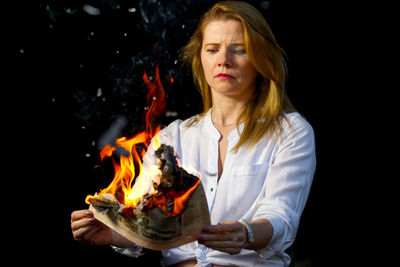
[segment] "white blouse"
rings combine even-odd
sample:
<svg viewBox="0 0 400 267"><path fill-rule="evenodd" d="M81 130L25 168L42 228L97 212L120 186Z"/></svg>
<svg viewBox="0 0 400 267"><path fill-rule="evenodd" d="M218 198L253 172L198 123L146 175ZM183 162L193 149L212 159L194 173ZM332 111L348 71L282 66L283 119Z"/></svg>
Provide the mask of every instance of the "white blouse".
<svg viewBox="0 0 400 267"><path fill-rule="evenodd" d="M257 219L264 218L270 221L274 229L272 239L266 247L258 251L243 249L240 254L232 255L208 248L201 244L195 242L162 252L163 256L162 265L169 265L195 258L199 263L195 266L207 267L212 265L261 266L280 267L289 265L290 257L284 252L294 241L302 212L309 194L316 165L315 146L313 129L299 113L286 114L291 126L283 119L283 134L281 138L266 136L254 147L247 150L244 144L236 153L230 151L237 143L239 139L239 132L244 128L242 124L228 135L229 144L222 174L218 182L218 142L220 134L211 121L210 110L198 123L188 128L184 127L188 121L176 120L160 132L160 142L173 146L183 166L191 166L201 173L201 179L206 195L212 224L227 221L238 221L242 218L249 222Z"/></svg>

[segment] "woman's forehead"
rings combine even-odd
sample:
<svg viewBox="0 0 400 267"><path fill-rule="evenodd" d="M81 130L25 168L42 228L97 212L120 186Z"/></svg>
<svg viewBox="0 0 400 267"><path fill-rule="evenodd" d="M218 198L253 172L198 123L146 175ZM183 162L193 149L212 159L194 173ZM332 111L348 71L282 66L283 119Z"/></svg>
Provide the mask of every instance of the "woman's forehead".
<svg viewBox="0 0 400 267"><path fill-rule="evenodd" d="M203 37L203 44L217 44L223 42L236 43L240 43L240 44L244 42L244 33L242 24L236 20L228 19L230 20L216 20L208 23L204 30Z"/></svg>

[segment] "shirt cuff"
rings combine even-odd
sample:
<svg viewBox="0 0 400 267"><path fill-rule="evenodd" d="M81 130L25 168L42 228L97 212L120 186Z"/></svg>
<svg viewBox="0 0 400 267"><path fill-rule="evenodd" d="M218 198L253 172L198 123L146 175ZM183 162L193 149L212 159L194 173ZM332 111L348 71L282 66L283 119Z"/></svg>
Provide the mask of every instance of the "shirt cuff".
<svg viewBox="0 0 400 267"><path fill-rule="evenodd" d="M131 257L137 258L143 255L144 254L142 251L143 247L136 244L131 247L126 248L122 248L111 245L111 249L112 248L118 253Z"/></svg>
<svg viewBox="0 0 400 267"><path fill-rule="evenodd" d="M284 246L285 243L287 243L285 239L284 238L284 231L283 227L282 222L279 218L275 217L269 217L271 218L267 218L267 219L271 224L273 228L273 234L269 243L263 248L255 251L261 257L266 259L270 258L281 251Z"/></svg>

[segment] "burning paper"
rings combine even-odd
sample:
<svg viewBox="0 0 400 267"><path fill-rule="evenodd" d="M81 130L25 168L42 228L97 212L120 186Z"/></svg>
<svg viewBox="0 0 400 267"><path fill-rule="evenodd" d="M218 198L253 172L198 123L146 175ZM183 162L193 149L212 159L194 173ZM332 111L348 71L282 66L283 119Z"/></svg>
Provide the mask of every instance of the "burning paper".
<svg viewBox="0 0 400 267"><path fill-rule="evenodd" d="M86 200L97 219L133 242L147 248L155 250L163 250L173 248L195 240L205 225L209 225L210 221L206 197L199 177L188 173L184 168L180 166L172 146L161 144L158 139L159 127L153 132L151 124L165 109L165 94L160 82L158 68L156 72L157 76L154 83L147 79L147 75L143 76L149 91L147 102L153 101L146 113L146 130L129 139L123 137L110 144L104 146L100 153L101 159L112 156L114 152L121 148L129 154L119 154L119 159L112 158L115 171L114 179L109 186L93 196L88 195ZM144 167L141 160L150 146L158 163Z"/></svg>
<svg viewBox="0 0 400 267"><path fill-rule="evenodd" d="M186 172L183 168L179 167L173 152L173 147L162 145L155 153L158 159L158 167L161 172L159 184L153 183L154 191L127 202L135 205L123 205L113 194L107 193L97 196L89 196L87 200L91 204L90 209L94 212L94 216L99 220L128 239L144 247L155 250L163 250L173 248L195 240L200 233L202 227L210 224L209 214L204 191L199 178Z"/></svg>

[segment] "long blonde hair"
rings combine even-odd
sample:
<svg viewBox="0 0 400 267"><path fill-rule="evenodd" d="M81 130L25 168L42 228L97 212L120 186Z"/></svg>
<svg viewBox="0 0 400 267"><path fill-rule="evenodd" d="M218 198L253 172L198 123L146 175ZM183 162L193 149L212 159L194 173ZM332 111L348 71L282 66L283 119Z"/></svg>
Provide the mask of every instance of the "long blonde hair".
<svg viewBox="0 0 400 267"><path fill-rule="evenodd" d="M281 117L286 118L284 114L296 111L285 91L286 67L284 56L284 52L278 44L268 24L260 12L251 5L244 2L236 1L224 1L216 4L200 18L197 29L186 46L181 49L181 59L186 63L191 65L194 81L201 94L203 101L203 112L188 124L189 127L197 123L199 119L205 115L212 106L211 91L204 74L200 55L202 47L204 30L211 21L233 19L241 22L244 30L245 49L250 60L258 73L256 89L242 113L238 121L244 121L245 125L241 134L240 139L232 151L237 151L243 144L248 143L250 147L255 146L267 133L272 132L280 136L282 132L282 122Z"/></svg>

